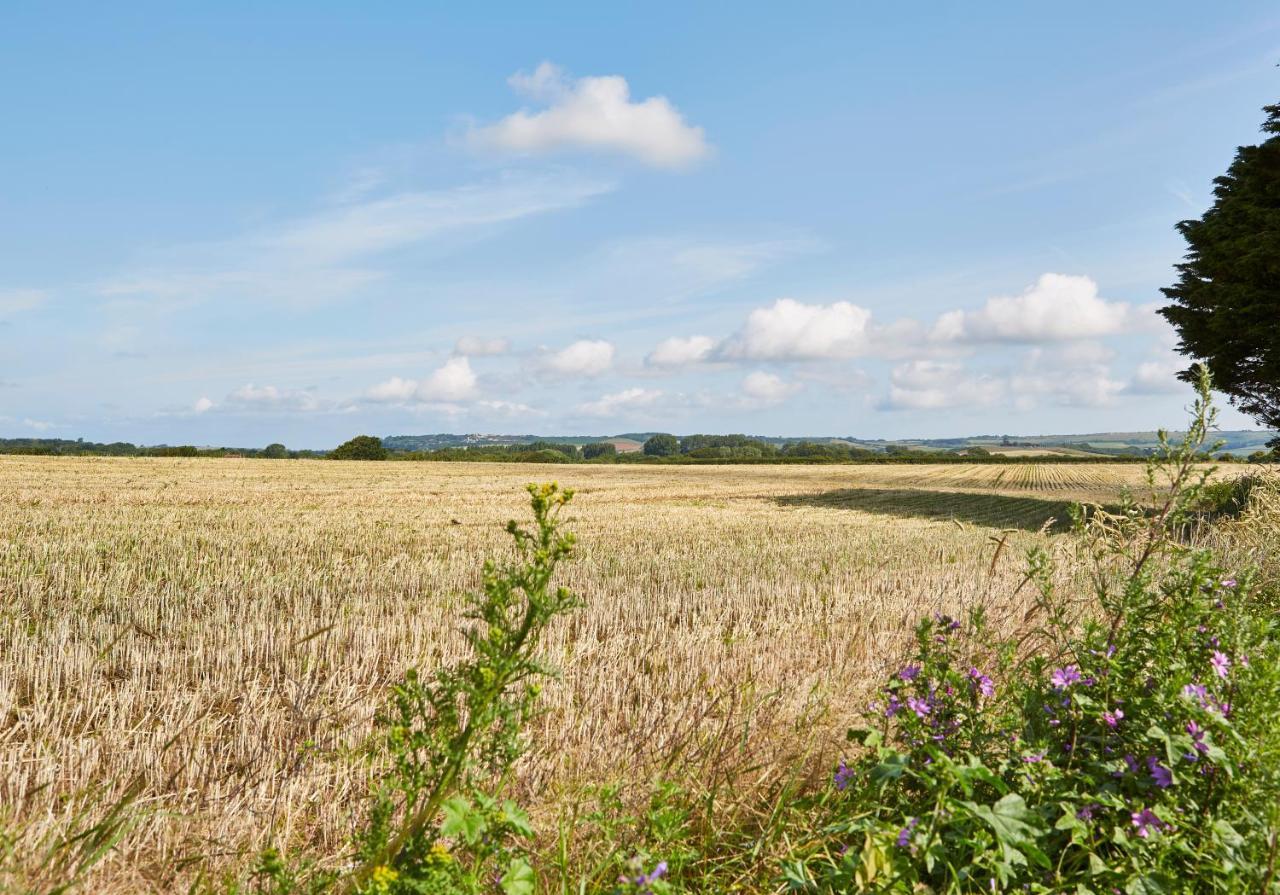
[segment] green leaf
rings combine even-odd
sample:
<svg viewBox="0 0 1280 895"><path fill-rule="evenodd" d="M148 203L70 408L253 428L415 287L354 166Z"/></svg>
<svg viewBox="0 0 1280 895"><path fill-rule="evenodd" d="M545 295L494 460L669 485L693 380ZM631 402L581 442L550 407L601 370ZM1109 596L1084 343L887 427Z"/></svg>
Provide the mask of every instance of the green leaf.
<svg viewBox="0 0 1280 895"><path fill-rule="evenodd" d="M530 837L534 836L534 831L527 815L519 805L511 800L504 800L502 807L502 816L505 823L516 833L521 836Z"/></svg>
<svg viewBox="0 0 1280 895"><path fill-rule="evenodd" d="M500 881L500 886L504 895L532 895L535 891L535 878L533 869L523 858L517 857L512 860Z"/></svg>
<svg viewBox="0 0 1280 895"><path fill-rule="evenodd" d="M875 748L881 744L883 737L880 731L874 729L864 728L849 728L846 735L848 741L853 742L857 742L864 746L871 748Z"/></svg>
<svg viewBox="0 0 1280 895"><path fill-rule="evenodd" d="M1212 826L1219 841L1230 848L1238 848L1245 844L1245 839L1229 822L1223 819L1219 819L1214 821Z"/></svg>
<svg viewBox="0 0 1280 895"><path fill-rule="evenodd" d="M1132 879L1126 886L1124 891L1129 895L1164 895L1166 890L1153 878L1149 876L1143 876Z"/></svg>
<svg viewBox="0 0 1280 895"><path fill-rule="evenodd" d="M1036 839L1043 830L1042 820L1036 814L1028 809L1022 796L1011 792L989 807L969 802L959 802L972 814L987 824L994 832L1001 846L1004 860L1011 864L1025 864L1028 857L1040 867L1049 868L1051 863L1047 855L1036 846Z"/></svg>
<svg viewBox="0 0 1280 895"><path fill-rule="evenodd" d="M907 770L909 763L908 756L895 752L889 756L883 761L872 768L871 773L872 781L881 784L900 778Z"/></svg>
<svg viewBox="0 0 1280 895"><path fill-rule="evenodd" d="M443 806L444 820L441 830L443 835L463 839L467 844L472 845L479 841L488 826L482 813L474 810L470 801L465 796L454 796L446 801Z"/></svg>

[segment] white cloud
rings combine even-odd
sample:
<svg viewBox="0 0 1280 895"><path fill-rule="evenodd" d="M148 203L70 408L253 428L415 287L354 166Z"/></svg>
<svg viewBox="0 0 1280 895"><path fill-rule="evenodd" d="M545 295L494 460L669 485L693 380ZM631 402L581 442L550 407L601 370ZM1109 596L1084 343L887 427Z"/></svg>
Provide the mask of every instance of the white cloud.
<svg viewBox="0 0 1280 895"><path fill-rule="evenodd" d="M401 402L411 400L417 392L418 384L416 380L404 379L398 376L394 376L389 379L375 385L368 389L366 396L375 401Z"/></svg>
<svg viewBox="0 0 1280 895"><path fill-rule="evenodd" d="M1126 389L1128 393L1149 395L1185 392L1190 387L1176 376L1188 366L1185 358L1170 359L1143 362L1139 365Z"/></svg>
<svg viewBox="0 0 1280 895"><path fill-rule="evenodd" d="M640 388L632 388L619 392L605 395L595 401L578 405L577 412L585 416L604 417L612 417L627 412L651 406L663 396L662 391Z"/></svg>
<svg viewBox="0 0 1280 895"><path fill-rule="evenodd" d="M1116 334L1149 325L1150 310L1122 302L1109 302L1099 297L1097 284L1089 277L1047 273L1040 276L1036 283L1017 296L990 298L981 309L972 311L956 310L943 314L934 325L931 335L934 340L948 342L1028 342L1085 339Z"/></svg>
<svg viewBox="0 0 1280 895"><path fill-rule="evenodd" d="M41 290L31 289L11 289L7 290L0 290L0 320L23 312L33 310L45 304L48 298L47 293Z"/></svg>
<svg viewBox="0 0 1280 895"><path fill-rule="evenodd" d="M272 385L260 386L250 383L235 390L227 396L225 404L245 410L315 411L321 409L321 404L314 394L308 391L289 389L281 389Z"/></svg>
<svg viewBox="0 0 1280 895"><path fill-rule="evenodd" d="M214 402L204 395L194 402L191 409L196 414L202 414L208 411L214 407Z"/></svg>
<svg viewBox="0 0 1280 895"><path fill-rule="evenodd" d="M465 336L457 340L454 350L454 354L468 356L495 356L505 354L509 351L510 347L508 340L501 338L488 338Z"/></svg>
<svg viewBox="0 0 1280 895"><path fill-rule="evenodd" d="M915 360L895 366L890 374L890 390L887 399L880 404L883 410L938 410L974 406L991 406L999 403L1005 398L1006 388L1004 381L992 376L967 372L960 364L925 360Z"/></svg>
<svg viewBox="0 0 1280 895"><path fill-rule="evenodd" d="M837 302L830 305L807 305L791 299L779 299L771 307L757 309L751 312L743 329L723 346L721 353L728 358L758 360L798 360L844 358L854 356L865 349L871 312L848 302Z"/></svg>
<svg viewBox="0 0 1280 895"><path fill-rule="evenodd" d="M687 366L699 363L708 359L715 347L715 340L705 336L693 336L688 338L672 337L660 342L647 357L646 362L649 366L671 368Z"/></svg>
<svg viewBox="0 0 1280 895"><path fill-rule="evenodd" d="M41 432L47 431L50 429L55 428L55 424L51 422L29 418L22 419L22 425L28 428Z"/></svg>
<svg viewBox="0 0 1280 895"><path fill-rule="evenodd" d="M571 149L613 152L633 156L654 167L682 168L706 156L710 151L701 128L686 124L681 114L665 97L657 96L636 102L631 100L628 82L621 76L570 78L558 67L545 61L531 74L517 73L508 80L513 90L546 107L540 111L520 110L491 125L476 128L468 135L474 144L513 151L534 153Z"/></svg>
<svg viewBox="0 0 1280 895"><path fill-rule="evenodd" d="M783 402L801 388L800 384L786 382L777 375L760 371L756 371L747 375L742 382L742 392L753 406L772 406Z"/></svg>
<svg viewBox="0 0 1280 895"><path fill-rule="evenodd" d="M476 403L476 407L499 416L507 417L526 416L546 416L546 412L522 403L510 402L499 400L484 400Z"/></svg>
<svg viewBox="0 0 1280 895"><path fill-rule="evenodd" d="M415 396L418 400L427 402L438 401L455 402L475 398L477 379L466 357L456 357L450 359L419 383Z"/></svg>
<svg viewBox="0 0 1280 895"><path fill-rule="evenodd" d="M545 370L561 376L596 376L605 372L612 366L615 350L610 342L603 340L580 340L559 351L551 354L543 359L542 365Z"/></svg>
<svg viewBox="0 0 1280 895"><path fill-rule="evenodd" d="M377 401L394 402L451 403L471 400L477 396L477 379L466 356L457 356L451 358L421 381L393 377L370 388L366 393L367 398Z"/></svg>

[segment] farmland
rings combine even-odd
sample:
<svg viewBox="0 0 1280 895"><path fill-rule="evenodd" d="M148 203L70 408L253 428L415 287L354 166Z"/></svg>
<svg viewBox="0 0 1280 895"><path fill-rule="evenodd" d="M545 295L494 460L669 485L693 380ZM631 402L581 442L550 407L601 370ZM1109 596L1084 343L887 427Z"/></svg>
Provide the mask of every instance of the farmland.
<svg viewBox="0 0 1280 895"><path fill-rule="evenodd" d="M479 585L480 559L507 550L502 524L525 511L523 484L535 475L577 489L570 520L581 548L562 576L586 606L554 627L545 651L563 675L549 686L518 786L536 816L548 816L585 782L641 778L664 766L717 774L748 768L761 779L805 753L808 766L821 768L922 615L988 605L997 628L1015 629L1028 608L1022 582L1024 548L1039 542L1066 556L1060 525L1071 500L1108 503L1142 479L1135 465L716 467L524 467L505 465L4 457L0 463L0 824L22 836L20 853L38 854L42 838L61 836L136 780L146 811L99 870L96 892L169 890L200 868L243 868L266 838L332 850L347 837L368 786L371 767L360 749L388 687L410 665L432 666L458 657L461 596Z"/></svg>

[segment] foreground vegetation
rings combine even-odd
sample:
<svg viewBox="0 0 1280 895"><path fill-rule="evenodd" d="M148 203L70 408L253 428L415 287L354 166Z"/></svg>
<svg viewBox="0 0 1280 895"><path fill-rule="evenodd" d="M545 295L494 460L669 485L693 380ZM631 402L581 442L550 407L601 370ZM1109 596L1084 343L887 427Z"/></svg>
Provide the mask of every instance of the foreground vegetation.
<svg viewBox="0 0 1280 895"><path fill-rule="evenodd" d="M517 554L477 578L474 555L505 555L493 537L520 469L398 464L210 464L158 459L144 476L128 461L10 460L0 465L5 521L2 702L7 723L0 751L8 887L41 891L77 879L95 891L262 890L587 892L958 889L1179 891L1185 880L1222 880L1219 891L1273 889L1276 713L1272 553L1277 514L1273 487L1262 484L1208 528L1192 450L1173 455L1173 498L1157 516L1124 503L1123 487L1144 485L1138 466L715 469L576 467L575 547L557 525L561 491L534 492L535 528L516 535ZM1071 500L1108 505L1076 535L1057 535ZM542 679L539 655L562 672Z"/></svg>

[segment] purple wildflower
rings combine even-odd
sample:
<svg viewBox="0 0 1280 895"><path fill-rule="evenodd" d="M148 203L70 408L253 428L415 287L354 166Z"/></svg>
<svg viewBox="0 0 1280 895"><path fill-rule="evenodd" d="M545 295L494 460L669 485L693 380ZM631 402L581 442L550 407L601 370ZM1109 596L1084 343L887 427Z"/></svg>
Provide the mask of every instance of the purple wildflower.
<svg viewBox="0 0 1280 895"><path fill-rule="evenodd" d="M975 667L971 667L968 674L971 684L982 698L991 698L995 693L995 688L994 684L990 678Z"/></svg>
<svg viewBox="0 0 1280 895"><path fill-rule="evenodd" d="M896 695L891 695L888 700L884 711L885 717L893 717L901 710L902 704Z"/></svg>
<svg viewBox="0 0 1280 895"><path fill-rule="evenodd" d="M1077 819L1084 821L1090 821L1094 818L1094 813L1100 806L1096 804L1088 804L1078 810L1076 814Z"/></svg>
<svg viewBox="0 0 1280 895"><path fill-rule="evenodd" d="M921 719L925 718L931 711L930 703L913 696L907 699L907 706Z"/></svg>
<svg viewBox="0 0 1280 895"><path fill-rule="evenodd" d="M896 845L900 848L909 848L910 842L912 832L919 822L918 818L913 817L909 819L908 823L899 831L896 841Z"/></svg>
<svg viewBox="0 0 1280 895"><path fill-rule="evenodd" d="M1203 754L1209 751L1208 745L1204 742L1205 730L1198 725L1195 721L1188 721L1185 728L1187 732L1191 736L1193 743L1193 751L1185 754L1184 757L1189 761L1194 761L1198 760L1198 753Z"/></svg>
<svg viewBox="0 0 1280 895"><path fill-rule="evenodd" d="M899 673L899 678L904 681L914 681L917 677L921 669L919 665L909 664L902 669Z"/></svg>
<svg viewBox="0 0 1280 895"><path fill-rule="evenodd" d="M1172 775L1170 769L1162 766L1154 756L1147 757L1147 765L1151 776L1155 784L1160 788L1167 788L1173 785Z"/></svg>
<svg viewBox="0 0 1280 895"><path fill-rule="evenodd" d="M1104 711L1101 716L1103 721L1109 728L1114 729L1118 726L1119 721L1125 717L1123 711L1117 708L1115 711Z"/></svg>
<svg viewBox="0 0 1280 895"><path fill-rule="evenodd" d="M1081 676L1078 668L1074 665L1069 665L1065 667L1055 670L1050 677L1051 684L1057 689L1062 690L1081 680Z"/></svg>
<svg viewBox="0 0 1280 895"><path fill-rule="evenodd" d="M1207 691L1204 685L1196 683L1191 683L1184 686L1182 691L1182 695L1187 698L1196 700L1202 708L1208 706L1208 700Z"/></svg>
<svg viewBox="0 0 1280 895"><path fill-rule="evenodd" d="M653 870L646 874L642 874L633 880L636 886L645 887L645 891L648 891L648 886L652 883L666 875L668 867L667 862L662 861L657 864Z"/></svg>
<svg viewBox="0 0 1280 895"><path fill-rule="evenodd" d="M1029 764L1033 764L1041 762L1045 759L1046 753L1042 752L1040 753L1030 754L1022 757L1022 762Z"/></svg>
<svg viewBox="0 0 1280 895"><path fill-rule="evenodd" d="M1229 577L1221 580L1220 584L1223 588L1230 589L1236 588L1238 583L1234 577Z"/></svg>
<svg viewBox="0 0 1280 895"><path fill-rule="evenodd" d="M1228 656L1221 651L1215 650L1212 655L1210 663L1218 677L1225 679L1229 676L1230 660Z"/></svg>
<svg viewBox="0 0 1280 895"><path fill-rule="evenodd" d="M843 759L842 759L834 775L834 784L838 791L844 791L848 786L854 774L853 770L849 768Z"/></svg>
<svg viewBox="0 0 1280 895"><path fill-rule="evenodd" d="M1168 826L1162 821L1149 808L1144 808L1139 812L1132 812L1131 819L1133 824L1137 828L1137 837L1142 838L1148 838L1152 830L1159 831Z"/></svg>

